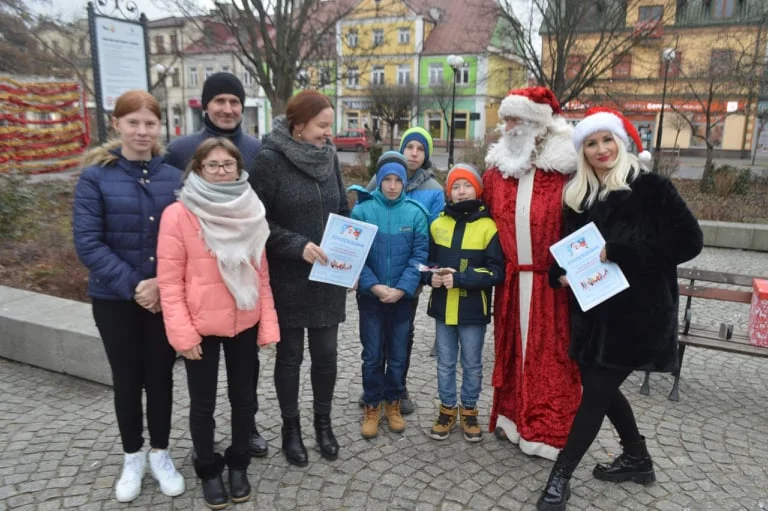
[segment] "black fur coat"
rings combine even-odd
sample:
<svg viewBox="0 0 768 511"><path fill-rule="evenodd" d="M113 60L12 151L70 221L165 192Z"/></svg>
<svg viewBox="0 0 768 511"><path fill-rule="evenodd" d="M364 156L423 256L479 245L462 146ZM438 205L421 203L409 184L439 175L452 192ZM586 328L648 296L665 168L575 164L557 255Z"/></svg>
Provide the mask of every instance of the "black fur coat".
<svg viewBox="0 0 768 511"><path fill-rule="evenodd" d="M673 371L677 366L678 298L677 265L698 256L703 246L703 235L697 221L671 182L658 174L644 173L630 184L631 190L613 192L603 201L597 201L588 209L581 213L565 208L565 230L569 234L593 220L605 239L607 260L618 263L631 287L584 313L574 299L571 304L571 333L570 356L582 366L658 371ZM560 286L556 279L563 271L557 266L549 273L552 286Z"/></svg>

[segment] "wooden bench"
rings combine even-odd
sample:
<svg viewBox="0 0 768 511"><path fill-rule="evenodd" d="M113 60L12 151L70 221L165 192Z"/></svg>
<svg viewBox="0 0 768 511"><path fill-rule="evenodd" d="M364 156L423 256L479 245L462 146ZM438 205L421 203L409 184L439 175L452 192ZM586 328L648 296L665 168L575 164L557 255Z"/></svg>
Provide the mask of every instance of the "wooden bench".
<svg viewBox="0 0 768 511"><path fill-rule="evenodd" d="M692 298L750 304L752 299L753 278L766 278L745 275L701 270L693 268L678 268L678 278L688 282L679 284L680 297L686 297L684 320L679 331L679 362L677 370L673 373L674 383L668 399L679 402L679 380L686 346L692 346L755 356L768 357L768 348L755 346L750 343L746 332L734 332L734 325L724 321L720 323L719 327L696 325L692 323ZM649 395L649 372L646 371L640 394ZM725 289L706 285L706 283L723 284L742 289Z"/></svg>

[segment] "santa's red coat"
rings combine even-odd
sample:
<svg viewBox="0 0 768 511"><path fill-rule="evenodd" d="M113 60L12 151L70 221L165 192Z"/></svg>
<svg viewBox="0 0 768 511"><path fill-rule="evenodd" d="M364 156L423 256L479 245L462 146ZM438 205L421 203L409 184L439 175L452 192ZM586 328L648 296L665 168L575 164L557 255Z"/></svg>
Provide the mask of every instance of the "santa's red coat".
<svg viewBox="0 0 768 511"><path fill-rule="evenodd" d="M562 192L568 176L555 171L535 170L518 178L504 178L495 166L483 174L484 198L497 225L500 241L506 258L506 275L504 283L497 287L494 304L495 362L492 380L494 391L490 425L491 432L495 429L500 415L510 420L517 429L521 449L527 453L552 459L564 445L581 398L580 380L577 366L568 356L569 336L568 289L553 290L548 284L548 269L553 260L548 248L562 237ZM522 316L527 309L527 336L522 335L521 327L526 321Z"/></svg>

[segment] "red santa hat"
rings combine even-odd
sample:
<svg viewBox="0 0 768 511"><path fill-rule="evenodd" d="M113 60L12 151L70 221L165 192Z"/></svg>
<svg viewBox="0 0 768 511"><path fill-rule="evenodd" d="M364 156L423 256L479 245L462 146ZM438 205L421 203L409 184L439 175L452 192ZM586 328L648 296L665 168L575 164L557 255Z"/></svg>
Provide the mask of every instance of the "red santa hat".
<svg viewBox="0 0 768 511"><path fill-rule="evenodd" d="M648 162L651 160L651 154L643 149L642 141L634 125L619 112L609 108L596 106L590 108L586 111L584 119L578 123L573 132L572 139L574 145L577 151L580 149L585 139L596 132L602 131L606 131L610 132L619 138L628 146L630 138L633 142L638 152L638 157L641 161Z"/></svg>
<svg viewBox="0 0 768 511"><path fill-rule="evenodd" d="M507 117L516 117L520 119L537 123L548 128L552 122L553 115L559 115L561 112L560 104L552 91L545 87L537 86L511 90L502 102L499 108L498 115L500 119Z"/></svg>

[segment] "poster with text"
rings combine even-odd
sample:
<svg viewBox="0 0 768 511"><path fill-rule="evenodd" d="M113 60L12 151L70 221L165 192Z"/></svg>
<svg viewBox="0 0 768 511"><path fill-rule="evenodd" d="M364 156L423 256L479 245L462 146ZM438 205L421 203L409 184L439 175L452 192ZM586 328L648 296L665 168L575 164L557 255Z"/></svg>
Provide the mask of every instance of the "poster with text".
<svg viewBox="0 0 768 511"><path fill-rule="evenodd" d="M101 85L103 109L108 112L113 111L118 97L125 92L133 89L147 90L148 82L144 32L142 24L117 20L108 17L96 16L95 21L96 30L95 32L99 65L99 74Z"/></svg>

